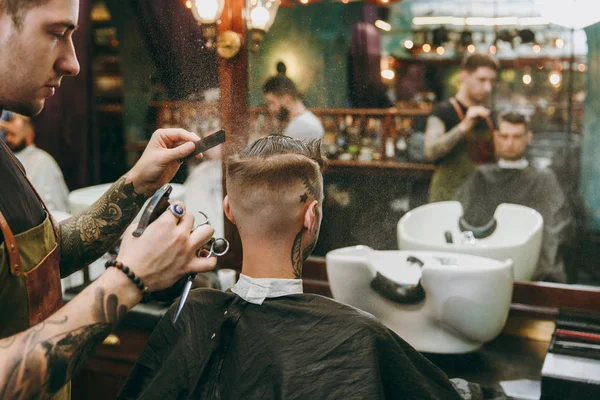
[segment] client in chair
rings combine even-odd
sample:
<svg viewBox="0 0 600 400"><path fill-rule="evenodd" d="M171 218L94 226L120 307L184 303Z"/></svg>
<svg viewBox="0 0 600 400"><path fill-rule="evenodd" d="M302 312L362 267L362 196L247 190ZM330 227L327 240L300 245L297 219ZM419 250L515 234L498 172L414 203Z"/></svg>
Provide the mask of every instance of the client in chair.
<svg viewBox="0 0 600 400"><path fill-rule="evenodd" d="M175 306L160 321L132 370L120 395L120 399L142 398L147 399L185 398L222 399L363 399L384 398L407 399L461 399L446 375L371 315L325 297L304 293L301 279L303 263L315 246L320 230L323 194L322 170L324 162L319 141L305 142L282 136L270 136L258 140L227 162L227 196L224 201L224 213L239 229L243 247L242 275L236 285L228 292L206 289L193 290L176 323L172 322ZM470 386L465 385L462 390L469 391Z"/></svg>
<svg viewBox="0 0 600 400"><path fill-rule="evenodd" d="M508 112L499 118L499 130L494 133L494 144L497 163L478 167L468 178L458 192L456 198L463 206L465 220L472 225L479 226L485 225L492 219L497 206L503 203L519 204L536 210L542 215L544 222L544 230L541 253L533 280L562 282L566 280L563 257L563 253L572 239L573 219L565 196L553 172L548 169L538 170L530 166L524 155L532 136L526 117L516 112Z"/></svg>

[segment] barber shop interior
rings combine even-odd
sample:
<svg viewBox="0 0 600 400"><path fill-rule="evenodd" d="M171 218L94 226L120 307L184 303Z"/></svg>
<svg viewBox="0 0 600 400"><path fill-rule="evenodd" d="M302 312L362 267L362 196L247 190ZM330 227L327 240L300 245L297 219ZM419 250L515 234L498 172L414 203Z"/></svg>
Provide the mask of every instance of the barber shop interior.
<svg viewBox="0 0 600 400"><path fill-rule="evenodd" d="M50 18L67 6L77 20L53 44L70 54L53 63L58 80L43 87L42 108L33 111L0 90L2 157L29 180L54 249L36 256L39 217L14 217L13 185L0 183L0 315L0 356L30 330L24 354L40 354L40 375L28 381L21 363L0 365L0 398L123 399L600 399L600 8L591 0L49 0L24 6L21 35L40 18ZM19 395L18 389L40 382L32 395ZM57 263L36 275L56 253ZM0 13L12 13L5 2L0 2ZM4 369L18 371L3 379ZM24 75L13 70L15 83Z"/></svg>

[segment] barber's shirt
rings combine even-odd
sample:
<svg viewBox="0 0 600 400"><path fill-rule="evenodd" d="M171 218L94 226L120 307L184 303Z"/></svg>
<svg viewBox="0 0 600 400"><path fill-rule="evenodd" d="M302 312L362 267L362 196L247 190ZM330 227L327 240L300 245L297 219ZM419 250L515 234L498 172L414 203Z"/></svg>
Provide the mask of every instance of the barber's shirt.
<svg viewBox="0 0 600 400"><path fill-rule="evenodd" d="M302 279L285 279L263 278L253 278L241 273L238 282L231 288L232 292L236 294L248 302L254 304L261 305L266 298L274 298L303 293Z"/></svg>
<svg viewBox="0 0 600 400"><path fill-rule="evenodd" d="M16 160L10 159L13 157L11 151L2 140L0 142L0 210L6 219L11 230L15 235L26 231L42 223L45 218L45 213L42 205L36 196L24 175L20 170ZM5 240L0 231L0 244Z"/></svg>
<svg viewBox="0 0 600 400"><path fill-rule="evenodd" d="M68 196L69 192L62 173L57 163L48 153L34 145L31 145L15 154L23 165L31 182L40 195L49 210L67 212L68 210Z"/></svg>

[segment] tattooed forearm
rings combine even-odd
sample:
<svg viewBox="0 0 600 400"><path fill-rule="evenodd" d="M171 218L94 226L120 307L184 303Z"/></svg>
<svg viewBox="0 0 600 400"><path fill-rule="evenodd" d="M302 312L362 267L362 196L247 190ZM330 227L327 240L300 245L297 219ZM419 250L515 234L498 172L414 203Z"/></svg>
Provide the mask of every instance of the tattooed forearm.
<svg viewBox="0 0 600 400"><path fill-rule="evenodd" d="M122 177L110 187L108 191L86 211L72 217L60 224L61 277L65 277L78 270L88 263L100 257L115 243L126 228L131 222L147 198L136 193L132 183L126 183L126 178Z"/></svg>
<svg viewBox="0 0 600 400"><path fill-rule="evenodd" d="M448 154L459 142L463 136L458 125L446 132L444 123L438 118L432 115L428 120L425 135L425 141L424 146L425 158L429 161L434 161Z"/></svg>
<svg viewBox="0 0 600 400"><path fill-rule="evenodd" d="M126 313L127 307L119 302L115 294L106 294L103 288L98 288L93 297L92 312L87 320L87 324L78 324L75 317L71 319L67 314L49 319L18 335L0 340L0 358L3 362L0 366L0 399L47 398L61 389L85 363L98 344L100 344L122 316Z"/></svg>

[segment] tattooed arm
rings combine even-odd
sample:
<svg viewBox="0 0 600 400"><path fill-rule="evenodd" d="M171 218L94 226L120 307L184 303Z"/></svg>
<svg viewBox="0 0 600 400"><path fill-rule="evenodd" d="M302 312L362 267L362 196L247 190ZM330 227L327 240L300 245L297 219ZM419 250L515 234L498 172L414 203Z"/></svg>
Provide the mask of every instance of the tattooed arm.
<svg viewBox="0 0 600 400"><path fill-rule="evenodd" d="M447 132L443 121L439 118L435 116L430 116L427 121L427 125L425 133L425 140L424 145L425 159L428 161L434 161L446 155L457 145L464 135L464 132L460 124L456 126Z"/></svg>
<svg viewBox="0 0 600 400"><path fill-rule="evenodd" d="M59 229L60 235L61 277L67 276L104 254L118 239L133 219L146 199L164 184L171 180L181 165L179 160L183 159L190 155L195 149L193 142L200 139L197 135L181 129L159 129L152 136L141 158L129 172L115 183L103 196L86 211L62 222Z"/></svg>
<svg viewBox="0 0 600 400"><path fill-rule="evenodd" d="M115 268L109 268L87 288L47 320L19 334L0 340L0 399L13 399L46 398L55 393L76 373L96 347L116 325L123 315L141 299L141 292L123 272ZM194 253L212 237L214 232L210 226L205 225L192 230L194 219L190 212L179 218L169 213L165 213L148 227L142 236L137 238L130 234L132 228L125 234L117 259L128 267L151 290L164 290L186 274L204 272L214 268L217 258L198 258Z"/></svg>
<svg viewBox="0 0 600 400"><path fill-rule="evenodd" d="M137 214L147 197L135 192L133 182L128 182L127 177L123 176L109 188L107 192L86 211L61 222L59 230L61 263L60 261L61 277L66 277L89 263L102 256L118 239Z"/></svg>
<svg viewBox="0 0 600 400"><path fill-rule="evenodd" d="M112 267L73 300L47 320L19 334L0 340L0 399L12 399L47 398L62 388L72 377L128 310L140 300L142 294L123 273Z"/></svg>

